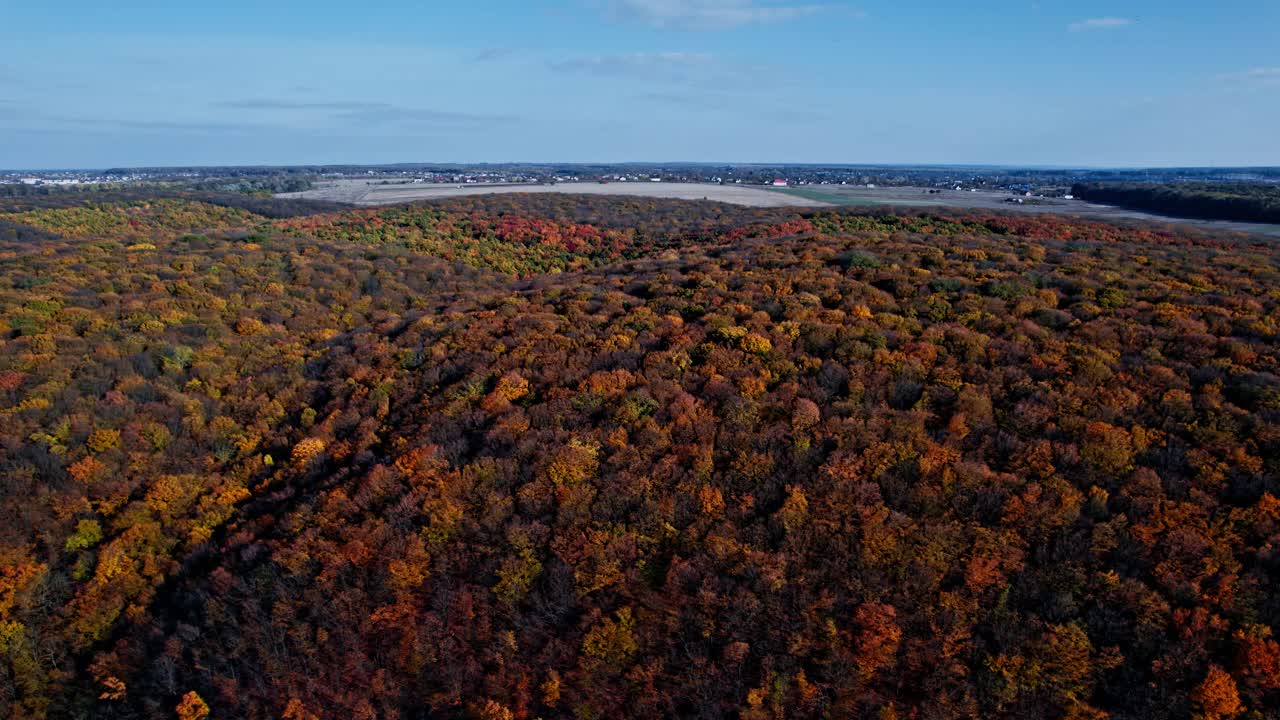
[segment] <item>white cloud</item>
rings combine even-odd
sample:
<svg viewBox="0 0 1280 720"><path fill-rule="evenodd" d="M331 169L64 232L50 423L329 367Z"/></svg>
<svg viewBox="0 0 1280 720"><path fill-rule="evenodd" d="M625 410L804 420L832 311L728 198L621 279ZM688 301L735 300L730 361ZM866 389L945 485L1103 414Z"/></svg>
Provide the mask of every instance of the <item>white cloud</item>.
<svg viewBox="0 0 1280 720"><path fill-rule="evenodd" d="M702 29L726 28L753 24L776 23L812 15L824 9L824 5L787 5L771 4L757 0L598 0L611 14L618 18L637 21L659 28Z"/></svg>
<svg viewBox="0 0 1280 720"><path fill-rule="evenodd" d="M1073 23L1068 26L1069 32L1082 32L1100 30L1113 30L1123 28L1134 24L1134 21L1130 19L1117 17L1102 17L1089 19Z"/></svg>

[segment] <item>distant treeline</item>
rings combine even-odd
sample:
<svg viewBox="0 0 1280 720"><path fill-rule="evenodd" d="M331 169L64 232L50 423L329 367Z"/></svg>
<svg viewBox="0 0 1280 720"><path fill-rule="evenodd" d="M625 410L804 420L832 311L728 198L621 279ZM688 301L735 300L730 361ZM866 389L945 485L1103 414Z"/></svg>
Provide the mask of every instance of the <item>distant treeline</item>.
<svg viewBox="0 0 1280 720"><path fill-rule="evenodd" d="M313 181L308 177L285 176L253 177L235 176L231 177L211 179L194 183L190 188L194 190L251 194L301 192L313 188Z"/></svg>
<svg viewBox="0 0 1280 720"><path fill-rule="evenodd" d="M0 185L0 197L14 197L29 198L56 195L81 195L88 194L97 201L97 193L109 193L126 190L154 193L172 189L185 189L195 191L247 194L268 194L305 191L314 187L311 178L287 175L261 177L235 176L209 178L192 181L160 181L141 183L102 183L75 185L44 185L10 184Z"/></svg>
<svg viewBox="0 0 1280 720"><path fill-rule="evenodd" d="M1280 223L1280 186L1255 184L1213 184L1203 183L1168 185L1150 184L1089 184L1075 184L1072 192L1075 196L1086 200L1175 216L1202 219L1268 223Z"/></svg>
<svg viewBox="0 0 1280 720"><path fill-rule="evenodd" d="M329 201L292 199L280 199L269 196L226 193L194 192L196 193L181 193L178 197L206 202L215 205L246 210L270 218L285 218L333 212L350 207L346 204Z"/></svg>
<svg viewBox="0 0 1280 720"><path fill-rule="evenodd" d="M81 207L88 203L125 203L166 198L198 201L224 207L244 210L269 218L277 219L333 212L350 207L341 203L326 201L287 199L278 199L268 195L202 191L192 192L169 188L104 186L99 190L53 189L49 192L20 196L7 196L0 191L0 213L32 209L51 209ZM27 186L4 186L1 190L13 187L31 187Z"/></svg>
<svg viewBox="0 0 1280 720"><path fill-rule="evenodd" d="M124 183L101 183L88 185L46 185L6 184L0 185L0 198L38 198L56 195L60 196L92 194L90 198L97 200L97 193L117 192L124 187Z"/></svg>

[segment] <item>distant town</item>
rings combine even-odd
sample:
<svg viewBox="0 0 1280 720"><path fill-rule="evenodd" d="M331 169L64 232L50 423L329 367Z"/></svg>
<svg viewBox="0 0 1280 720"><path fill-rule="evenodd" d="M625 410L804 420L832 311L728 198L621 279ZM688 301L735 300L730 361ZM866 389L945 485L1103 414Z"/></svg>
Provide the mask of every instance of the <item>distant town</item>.
<svg viewBox="0 0 1280 720"><path fill-rule="evenodd" d="M953 166L630 164L515 164L493 165L401 164L395 165L343 166L140 168L122 169L0 171L0 185L46 188L147 184L196 187L207 190L243 191L249 189L303 191L316 182L357 179L377 184L444 184L449 185L607 183L653 182L754 185L792 188L813 185L849 185L928 188L941 191L972 190L1009 193L1013 197L1066 197L1077 183L1216 183L1280 185L1280 168L1075 169Z"/></svg>

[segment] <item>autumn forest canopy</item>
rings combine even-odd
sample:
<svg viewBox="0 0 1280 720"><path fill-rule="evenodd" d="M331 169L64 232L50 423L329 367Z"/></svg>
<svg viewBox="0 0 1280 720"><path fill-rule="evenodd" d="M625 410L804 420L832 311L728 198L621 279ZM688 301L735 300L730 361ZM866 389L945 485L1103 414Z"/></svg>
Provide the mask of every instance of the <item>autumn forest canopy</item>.
<svg viewBox="0 0 1280 720"><path fill-rule="evenodd" d="M1158 225L1117 226L1052 216L764 209L637 198L502 195L367 210L206 192L125 192L0 198L0 718L469 718L827 718L1266 719L1280 703L1280 256L1275 239Z"/></svg>

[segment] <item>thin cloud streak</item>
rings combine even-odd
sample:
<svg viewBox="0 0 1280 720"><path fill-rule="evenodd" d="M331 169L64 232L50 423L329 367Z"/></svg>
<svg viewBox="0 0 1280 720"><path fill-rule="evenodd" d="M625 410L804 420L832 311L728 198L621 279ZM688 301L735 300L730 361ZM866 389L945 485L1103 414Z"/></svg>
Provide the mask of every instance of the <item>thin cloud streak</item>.
<svg viewBox="0 0 1280 720"><path fill-rule="evenodd" d="M792 80L777 67L733 60L702 52L641 52L621 55L602 55L571 58L552 62L547 65L553 71L565 74L606 79L627 79L650 86L646 91L660 86L668 90L682 89L686 91L694 89L701 93L747 92L758 93L767 88L776 91L793 84Z"/></svg>
<svg viewBox="0 0 1280 720"><path fill-rule="evenodd" d="M666 106L681 109L720 114L735 117L764 118L780 122L806 122L829 119L829 114L820 110L808 109L782 109L769 103L761 104L758 99L750 96L699 92L688 93L676 92L650 92L637 97L636 100L647 106Z"/></svg>
<svg viewBox="0 0 1280 720"><path fill-rule="evenodd" d="M330 102L296 101L276 99L260 99L254 98L217 102L213 104L217 107L246 110L346 110L366 108L377 105L382 107L382 103L353 102L342 101Z"/></svg>
<svg viewBox="0 0 1280 720"><path fill-rule="evenodd" d="M481 50L473 56L472 60L479 63L495 61L508 57L516 53L512 48L500 47L486 48Z"/></svg>
<svg viewBox="0 0 1280 720"><path fill-rule="evenodd" d="M1220 81L1235 83L1245 83L1255 85L1265 85L1280 84L1280 66L1275 67L1258 67L1239 72L1227 73L1217 76Z"/></svg>
<svg viewBox="0 0 1280 720"><path fill-rule="evenodd" d="M642 52L622 55L601 55L567 59L550 63L551 69L559 72L584 74L602 77L637 77L649 79L688 80L695 74L713 68L715 64L714 56L706 53L682 52Z"/></svg>
<svg viewBox="0 0 1280 720"><path fill-rule="evenodd" d="M1119 29L1133 25L1135 21L1127 18L1113 17L1103 17L1084 20L1073 23L1068 26L1068 31L1073 32L1083 32L1105 30L1114 30Z"/></svg>
<svg viewBox="0 0 1280 720"><path fill-rule="evenodd" d="M773 24L814 15L826 9L826 5L775 5L762 3L757 0L603 0L596 3L603 6L608 15L619 20L638 22L660 29L706 30L723 29L755 24Z"/></svg>
<svg viewBox="0 0 1280 720"><path fill-rule="evenodd" d="M665 100L668 104L706 105L695 101L674 99L675 94L686 97L691 93L708 97L736 94L757 95L765 90L776 93L797 85L797 79L777 66L755 63L736 58L726 58L707 52L640 52L620 55L600 55L569 58L548 63L549 69L562 74L612 80L627 79L637 85L631 89L646 92L670 93Z"/></svg>
<svg viewBox="0 0 1280 720"><path fill-rule="evenodd" d="M271 109L324 111L318 122L299 122L299 117L283 122L277 118L267 121L253 117L243 120L219 121L172 119L133 119L48 113L37 110L19 110L15 104L0 100L0 129L9 132L46 130L57 127L72 128L81 133L92 133L128 131L190 135L236 135L329 132L359 132L364 130L406 132L465 132L517 121L515 116L473 114L398 107L387 103L331 102L308 103L272 100L243 100L214 103L214 107L237 108L251 110Z"/></svg>
<svg viewBox="0 0 1280 720"><path fill-rule="evenodd" d="M434 124L489 124L510 122L516 120L515 116L402 107L390 103L351 101L299 101L258 98L251 98L214 103L215 107L255 111L319 111L329 113L331 118L355 124L386 124L400 122Z"/></svg>

